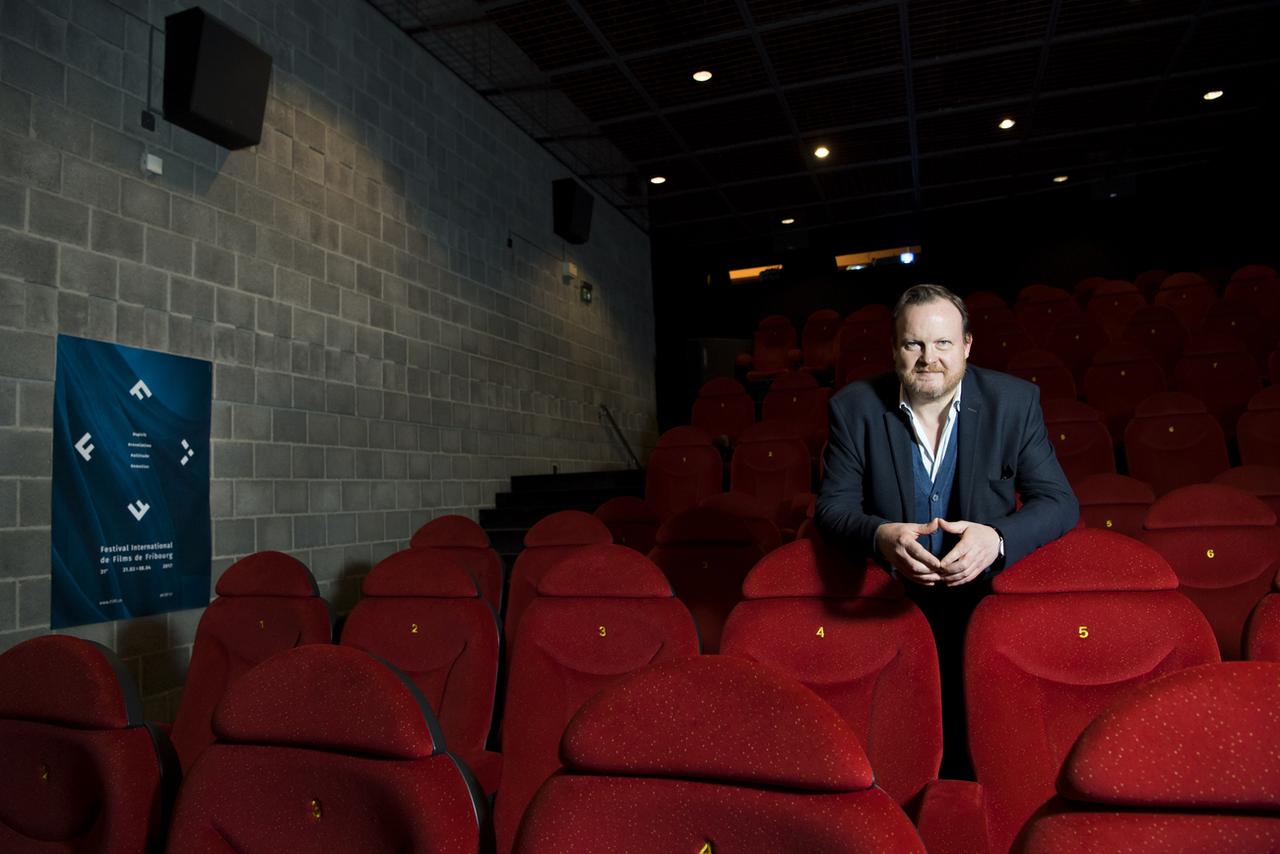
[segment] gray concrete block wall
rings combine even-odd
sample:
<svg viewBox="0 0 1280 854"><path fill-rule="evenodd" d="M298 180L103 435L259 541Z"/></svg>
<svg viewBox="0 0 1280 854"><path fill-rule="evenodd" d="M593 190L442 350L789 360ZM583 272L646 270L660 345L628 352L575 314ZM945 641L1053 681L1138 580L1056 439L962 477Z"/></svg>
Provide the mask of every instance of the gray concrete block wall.
<svg viewBox="0 0 1280 854"><path fill-rule="evenodd" d="M599 200L587 246L565 246L551 232L550 181L567 173L551 156L360 0L244 0L201 4L273 53L274 70L261 145L233 154L163 121L150 133L138 121L147 96L148 27L183 5L159 0L0 0L0 649L49 630L50 464L55 335L65 333L210 360L214 366L212 505L214 579L237 558L261 548L288 551L312 567L324 595L342 611L354 604L363 574L429 518L453 511L473 515L517 474L622 468L624 455L597 420L598 404L607 403L639 453L655 440L654 345L648 237ZM172 719L201 610L76 628L119 651L138 680L152 718ZM572 260L596 291L589 306L561 278L561 259ZM144 152L164 158L164 176L147 177L139 165ZM156 64L163 58L163 36L156 34Z"/></svg>

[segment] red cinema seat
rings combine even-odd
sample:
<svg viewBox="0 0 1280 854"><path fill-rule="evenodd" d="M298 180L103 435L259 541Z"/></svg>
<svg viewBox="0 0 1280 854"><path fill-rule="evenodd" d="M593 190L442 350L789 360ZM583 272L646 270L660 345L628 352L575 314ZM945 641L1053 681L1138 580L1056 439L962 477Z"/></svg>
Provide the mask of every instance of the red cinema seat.
<svg viewBox="0 0 1280 854"><path fill-rule="evenodd" d="M1057 398L1075 399L1077 395L1075 382L1071 371L1062 359L1055 354L1046 350L1031 349L1014 355L1008 362L1007 372L1035 384L1040 388L1041 400Z"/></svg>
<svg viewBox="0 0 1280 854"><path fill-rule="evenodd" d="M890 796L876 786L872 769L853 731L836 712L805 687L754 663L726 657L702 657L650 667L601 692L574 717L564 734L560 750L567 767L545 782L527 813L516 850L521 854L555 854L584 850L605 850L619 854L652 854L656 852L820 852L836 854L925 851L912 825Z"/></svg>
<svg viewBox="0 0 1280 854"><path fill-rule="evenodd" d="M1280 466L1247 464L1226 470L1215 477L1212 483L1233 487L1255 496L1265 502L1280 519Z"/></svg>
<svg viewBox="0 0 1280 854"><path fill-rule="evenodd" d="M1226 442L1221 427L1198 399L1180 392L1164 392L1150 396L1141 402L1124 432L1124 442L1129 474L1148 483L1158 496L1185 485L1208 482L1229 467Z"/></svg>
<svg viewBox="0 0 1280 854"><path fill-rule="evenodd" d="M1273 583L1272 591L1262 598L1255 607L1245 627L1244 644L1244 656L1247 660L1280 662L1280 573Z"/></svg>
<svg viewBox="0 0 1280 854"><path fill-rule="evenodd" d="M839 388L849 383L892 369L892 321L889 309L881 305L868 305L849 315L842 323L838 335L834 387Z"/></svg>
<svg viewBox="0 0 1280 854"><path fill-rule="evenodd" d="M1077 317L1082 313L1080 306L1065 289L1043 284L1033 284L1025 287L1019 292L1014 309L1015 314L1028 334L1038 341L1046 340L1053 332L1056 325L1065 319Z"/></svg>
<svg viewBox="0 0 1280 854"><path fill-rule="evenodd" d="M1077 391L1082 387L1085 376L1097 352L1108 343L1107 335L1099 324L1087 316L1067 318L1057 323L1052 333L1043 344L1036 344L1060 357L1071 372Z"/></svg>
<svg viewBox="0 0 1280 854"><path fill-rule="evenodd" d="M1162 282L1152 301L1154 305L1165 305L1173 311L1188 332L1198 331L1209 311L1218 298L1212 283L1199 274L1190 272L1174 273Z"/></svg>
<svg viewBox="0 0 1280 854"><path fill-rule="evenodd" d="M969 723L969 745L977 777L985 792L993 853L1007 851L1019 828L1054 792L1054 783L1066 755L1082 729L1113 701L1136 686L1173 670L1219 660L1212 630L1195 605L1177 591L1178 578L1160 554L1131 538L1100 529L1078 529L1032 553L993 580L995 594L982 600L974 611L965 639L965 689Z"/></svg>
<svg viewBox="0 0 1280 854"><path fill-rule="evenodd" d="M1147 304L1147 300L1134 284L1123 281L1107 281L1096 289L1086 305L1086 314L1101 326L1109 341L1119 340L1133 314Z"/></svg>
<svg viewBox="0 0 1280 854"><path fill-rule="evenodd" d="M698 628L703 651L717 653L724 622L741 597L742 584L748 572L764 554L750 528L740 519L722 510L710 508L698 508L677 515L666 522L659 531L656 546L648 556L664 573L676 595L689 609Z"/></svg>
<svg viewBox="0 0 1280 854"><path fill-rule="evenodd" d="M504 770L494 815L499 853L510 851L524 810L542 782L560 766L557 747L568 721L589 698L626 675L656 662L698 655L697 633L687 608L675 598L663 573L644 557L622 546L599 545L583 549L560 563L540 579L536 597L521 624L510 671L504 726Z"/></svg>
<svg viewBox="0 0 1280 854"><path fill-rule="evenodd" d="M252 851L318 854L340 851L476 852L487 802L464 766L448 751L433 713L411 682L392 667L359 650L340 646L314 645L281 652L254 668L227 691L212 722L217 739L201 756L184 781L175 810L168 850L176 854Z"/></svg>
<svg viewBox="0 0 1280 854"><path fill-rule="evenodd" d="M799 426L811 457L816 457L827 440L828 430L828 403L832 390L820 386L812 375L786 371L775 379L764 399L762 409L762 421L788 421ZM740 441L758 432L749 427L740 436Z"/></svg>
<svg viewBox="0 0 1280 854"><path fill-rule="evenodd" d="M970 357L974 363L990 369L1002 371L1006 369L1009 359L1016 354L1036 347L1036 342L1018 319L991 322L973 330L973 344Z"/></svg>
<svg viewBox="0 0 1280 854"><path fill-rule="evenodd" d="M989 316L977 317L985 313L1007 311L1009 308L1004 298L991 290L980 290L969 293L964 299L968 311L972 319L977 319L981 322L988 320Z"/></svg>
<svg viewBox="0 0 1280 854"><path fill-rule="evenodd" d="M1280 851L1280 798L1275 787L1280 760L1280 732L1275 725L1274 712L1280 704L1280 664L1268 662L1230 662L1189 668L1150 682L1115 702L1083 731L1066 761L1058 786L1059 796L1038 812L1022 831L1018 850L1031 854L1080 851L1241 852Z"/></svg>
<svg viewBox="0 0 1280 854"><path fill-rule="evenodd" d="M913 800L938 773L942 752L942 715L937 654L927 620L905 595L901 584L873 563L853 565L842 551L816 540L798 540L764 557L752 570L743 584L743 600L734 608L724 628L720 653L753 660L802 683L833 706L856 733L874 769L877 784L903 805Z"/></svg>
<svg viewBox="0 0 1280 854"><path fill-rule="evenodd" d="M750 530L754 542L762 554L766 554L782 545L782 537L774 518L773 510L764 506L751 495L732 491L708 497L700 506L725 513L739 520Z"/></svg>
<svg viewBox="0 0 1280 854"><path fill-rule="evenodd" d="M838 350L838 335L841 323L840 313L831 309L821 309L810 314L801 332L801 346L802 360L799 370L806 373L829 375L834 367Z"/></svg>
<svg viewBox="0 0 1280 854"><path fill-rule="evenodd" d="M744 428L755 422L755 404L738 381L731 378L722 377L707 381L701 388L692 408L691 425L705 431L707 436L717 440L723 437L724 443L733 445Z"/></svg>
<svg viewBox="0 0 1280 854"><path fill-rule="evenodd" d="M1223 660L1240 659L1243 626L1254 605L1268 592L1280 566L1280 536L1275 513L1260 499L1228 486L1201 484L1180 488L1156 500L1145 518L1141 539L1161 553L1178 575L1181 591L1200 608L1214 629Z"/></svg>
<svg viewBox="0 0 1280 854"><path fill-rule="evenodd" d="M1262 386L1260 371L1255 358L1245 351L1243 341L1232 336L1216 335L1202 332L1189 341L1174 371L1174 388L1199 398L1210 412L1219 422L1228 438L1234 438L1237 422L1250 399Z"/></svg>
<svg viewBox="0 0 1280 854"><path fill-rule="evenodd" d="M1134 279L1134 284L1149 302L1153 299L1161 284L1170 275L1168 271L1163 269L1151 269L1139 273Z"/></svg>
<svg viewBox="0 0 1280 854"><path fill-rule="evenodd" d="M1266 315L1253 300L1237 296L1228 296L1216 303L1207 315L1201 330L1202 335L1229 336L1239 339L1258 364L1262 364L1275 341L1274 318Z"/></svg>
<svg viewBox="0 0 1280 854"><path fill-rule="evenodd" d="M1051 399L1041 401L1047 433L1054 447L1056 456L1070 482L1074 483L1092 474L1111 474L1115 472L1115 454L1112 439L1101 413L1089 405L1070 399Z"/></svg>
<svg viewBox="0 0 1280 854"><path fill-rule="evenodd" d="M1240 273L1249 268L1243 268L1234 275L1225 290L1224 300L1240 300L1250 305L1264 323L1273 323L1280 318L1280 280L1272 268L1256 265L1259 274L1241 277Z"/></svg>
<svg viewBox="0 0 1280 854"><path fill-rule="evenodd" d="M834 388L841 388L848 384L870 378L893 369L892 355L888 344L872 345L856 348L842 349L838 359Z"/></svg>
<svg viewBox="0 0 1280 854"><path fill-rule="evenodd" d="M1107 428L1113 437L1121 437L1139 402L1151 395L1165 390L1166 384L1164 372L1152 354L1143 347L1129 342L1115 342L1102 347L1096 354L1093 363L1085 374L1083 389L1085 401L1103 414Z"/></svg>
<svg viewBox="0 0 1280 854"><path fill-rule="evenodd" d="M68 854L130 854L161 849L168 817L168 803L179 782L180 770L167 740L145 723L137 688L122 662L107 647L71 636L47 635L26 640L0 655L0 850L11 852L64 852Z"/></svg>
<svg viewBox="0 0 1280 854"><path fill-rule="evenodd" d="M751 354L740 354L737 363L748 368L746 378L752 381L770 379L794 366L800 358L800 353L796 348L796 331L791 321L783 315L770 315L760 321L753 335L753 349Z"/></svg>
<svg viewBox="0 0 1280 854"><path fill-rule="evenodd" d="M1136 538L1141 531L1143 519L1155 500L1155 495L1146 483L1131 477L1115 474L1094 474L1072 482L1072 488L1079 502L1081 517L1086 527L1104 529Z"/></svg>
<svg viewBox="0 0 1280 854"><path fill-rule="evenodd" d="M657 513L643 499L633 496L619 496L603 502L593 513L609 529L613 542L633 549L646 555L653 547L661 520Z"/></svg>
<svg viewBox="0 0 1280 854"><path fill-rule="evenodd" d="M1181 355L1187 339L1187 332L1175 313L1165 305L1148 305L1137 310L1131 316L1120 340L1141 346L1154 356L1165 375L1171 375L1174 367Z"/></svg>
<svg viewBox="0 0 1280 854"><path fill-rule="evenodd" d="M1072 289L1072 296L1083 308L1087 305L1099 288L1111 281L1108 277L1095 275L1085 277L1079 280Z"/></svg>
<svg viewBox="0 0 1280 854"><path fill-rule="evenodd" d="M1244 464L1257 464L1273 466L1280 466L1280 385L1272 385L1255 393L1247 402L1246 408L1237 421L1237 437L1241 460Z"/></svg>
<svg viewBox="0 0 1280 854"><path fill-rule="evenodd" d="M785 540L794 537L795 525L790 512L795 503L812 491L812 463L808 444L804 440L804 426L784 421L762 421L745 431L730 463L730 491L748 494L773 513Z"/></svg>
<svg viewBox="0 0 1280 854"><path fill-rule="evenodd" d="M416 687L435 714L451 751L468 763L486 793L495 793L501 773L501 756L484 751L493 717L500 651L498 619L490 604L480 595L475 579L461 562L435 550L423 548L400 551L380 561L362 581L362 598L346 618L340 643L373 654L397 667Z"/></svg>
<svg viewBox="0 0 1280 854"><path fill-rule="evenodd" d="M705 431L695 426L680 426L667 431L660 436L646 466L645 477L645 501L664 519L683 510L695 507L707 496L723 491L724 461Z"/></svg>
<svg viewBox="0 0 1280 854"><path fill-rule="evenodd" d="M1267 361L1267 374L1269 382L1273 385L1280 385L1280 349L1275 349L1268 354Z"/></svg>
<svg viewBox="0 0 1280 854"><path fill-rule="evenodd" d="M497 613L501 611L504 586L504 570L501 558L492 547L485 531L478 523L464 516L454 514L439 517L423 525L410 540L410 548L431 548L446 554L460 562L476 579L482 594Z"/></svg>
<svg viewBox="0 0 1280 854"><path fill-rule="evenodd" d="M1253 264L1240 267L1231 274L1230 282L1245 282L1259 280L1273 279L1277 277L1277 273L1276 269L1270 266L1262 264Z"/></svg>
<svg viewBox="0 0 1280 854"><path fill-rule="evenodd" d="M523 542L524 547L515 561L510 580L503 635L507 640L507 657L511 656L520 621L525 610L535 597L541 577L566 557L586 546L611 543L613 538L604 523L592 515L575 509L548 514L527 532Z"/></svg>
<svg viewBox="0 0 1280 854"><path fill-rule="evenodd" d="M226 570L215 585L218 598L211 603L199 620L184 688L170 737L186 772L197 757L213 740L211 722L216 706L229 688L250 668L278 652L308 644L328 644L332 642L333 622L329 606L319 595L314 578L304 564L281 552L263 551L244 557Z"/></svg>

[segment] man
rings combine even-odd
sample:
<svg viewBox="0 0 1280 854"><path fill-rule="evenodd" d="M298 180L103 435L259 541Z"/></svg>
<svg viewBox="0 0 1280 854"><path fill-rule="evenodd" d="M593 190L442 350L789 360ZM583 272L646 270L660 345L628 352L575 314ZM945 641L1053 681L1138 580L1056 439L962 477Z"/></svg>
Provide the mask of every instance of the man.
<svg viewBox="0 0 1280 854"><path fill-rule="evenodd" d="M885 562L928 618L938 647L944 697L944 777L969 777L961 675L963 634L972 610L989 589L991 576L1071 529L1078 519L1078 505L1047 437L1036 386L1016 378L966 364L973 341L964 302L944 287L920 284L905 291L893 311L895 372L852 384L830 400L830 437L825 459L825 477L816 503L815 522L825 536Z"/></svg>

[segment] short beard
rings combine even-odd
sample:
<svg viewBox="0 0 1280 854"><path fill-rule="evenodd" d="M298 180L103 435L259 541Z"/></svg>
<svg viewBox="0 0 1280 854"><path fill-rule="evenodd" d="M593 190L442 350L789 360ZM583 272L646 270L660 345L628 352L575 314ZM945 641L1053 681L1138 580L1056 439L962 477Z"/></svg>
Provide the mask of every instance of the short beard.
<svg viewBox="0 0 1280 854"><path fill-rule="evenodd" d="M908 399L914 398L922 402L933 402L945 399L952 395L963 379L966 369L963 365L955 375L953 382L948 382L937 391L922 389L908 382L908 378L916 373L913 369L905 377L900 375L900 380L907 391Z"/></svg>

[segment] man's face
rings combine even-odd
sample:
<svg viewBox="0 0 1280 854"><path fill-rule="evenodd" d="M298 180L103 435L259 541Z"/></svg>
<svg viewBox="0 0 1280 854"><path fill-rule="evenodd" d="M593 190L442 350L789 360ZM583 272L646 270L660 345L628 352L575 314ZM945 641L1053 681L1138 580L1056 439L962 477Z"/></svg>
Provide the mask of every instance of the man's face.
<svg viewBox="0 0 1280 854"><path fill-rule="evenodd" d="M962 318L958 309L945 299L908 306L898 320L894 345L895 369L911 402L920 404L949 398L963 378L972 340L964 337Z"/></svg>

